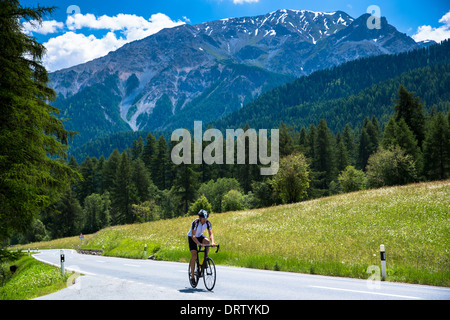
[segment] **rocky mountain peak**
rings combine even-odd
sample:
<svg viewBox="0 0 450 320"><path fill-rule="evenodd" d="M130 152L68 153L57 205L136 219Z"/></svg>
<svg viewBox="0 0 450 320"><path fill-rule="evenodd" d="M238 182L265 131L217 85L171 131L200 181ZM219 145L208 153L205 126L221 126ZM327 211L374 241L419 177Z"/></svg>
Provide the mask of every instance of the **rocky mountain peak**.
<svg viewBox="0 0 450 320"><path fill-rule="evenodd" d="M399 32L382 17L380 29L367 29L368 14L355 19L342 11L328 13L288 9L271 12L261 16L232 18L191 25L185 25L163 30L144 39L130 43L102 58L50 74L51 84L60 96L59 100L72 99L71 109L79 102L73 96L87 94L86 90L103 91L99 95L117 96L118 103L92 102L90 107L98 109L99 119L113 131L119 121L135 130L167 129L175 126L184 126L196 117L200 120L211 121L237 110L264 92L295 78L351 60L386 53L398 53L419 47L411 38ZM66 110L65 117L74 118L72 110ZM83 122L82 113L77 109L78 122ZM80 103L79 109L87 106Z"/></svg>

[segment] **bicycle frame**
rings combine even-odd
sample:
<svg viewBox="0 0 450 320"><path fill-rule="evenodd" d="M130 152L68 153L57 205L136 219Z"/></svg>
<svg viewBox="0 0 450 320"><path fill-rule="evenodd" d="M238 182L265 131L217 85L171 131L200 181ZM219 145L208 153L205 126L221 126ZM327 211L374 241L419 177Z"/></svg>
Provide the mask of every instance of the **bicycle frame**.
<svg viewBox="0 0 450 320"><path fill-rule="evenodd" d="M197 256L196 263L198 267L198 270L200 270L199 278L200 277L203 275L205 262L206 262L207 258L209 258L206 252L206 248L209 247L217 247L215 254L216 253L219 251L220 247L220 245L202 245L203 250L202 249L198 250L197 251ZM198 253L202 253L203 252L204 254L203 264L201 266L199 257L200 258Z"/></svg>
<svg viewBox="0 0 450 320"><path fill-rule="evenodd" d="M199 278L203 277L206 287L210 292L214 287L216 279L214 260L208 257L206 247L217 247L216 254L219 250L221 245L202 245L203 249L197 250L197 253L204 252L204 257L203 262L200 266L200 256L198 253L195 266L196 266L195 271L195 282L190 284L195 288L198 284ZM189 277L191 277L190 270L189 266ZM211 271L207 271L205 276L205 269Z"/></svg>

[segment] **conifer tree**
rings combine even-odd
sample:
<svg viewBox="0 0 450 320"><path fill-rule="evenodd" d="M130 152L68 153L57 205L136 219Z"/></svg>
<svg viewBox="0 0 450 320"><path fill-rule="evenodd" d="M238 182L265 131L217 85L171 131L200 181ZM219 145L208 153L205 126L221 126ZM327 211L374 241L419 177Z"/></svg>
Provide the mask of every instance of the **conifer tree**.
<svg viewBox="0 0 450 320"><path fill-rule="evenodd" d="M279 154L280 158L282 158L286 156L291 154L293 152L294 146L291 133L292 129L292 127L288 128L285 123L284 124L282 120L279 126Z"/></svg>
<svg viewBox="0 0 450 320"><path fill-rule="evenodd" d="M110 155L103 168L102 177L102 182L103 190L112 192L112 191L114 187L114 181L116 177L117 168L118 168L120 160L120 154L117 148Z"/></svg>
<svg viewBox="0 0 450 320"><path fill-rule="evenodd" d="M313 124L311 124L308 131L307 138L307 152L306 156L311 159L314 159L315 151L315 145L316 141L317 129L315 125Z"/></svg>
<svg viewBox="0 0 450 320"><path fill-rule="evenodd" d="M152 163L154 158L157 151L157 142L155 137L150 133L149 133L146 138L146 143L144 147L143 148L142 159L147 168L149 169L152 174ZM152 178L153 180L153 175Z"/></svg>
<svg viewBox="0 0 450 320"><path fill-rule="evenodd" d="M80 172L83 178L83 179L78 185L78 198L81 204L83 203L84 199L92 193L96 193L97 187L99 185L99 181L97 181L96 166L94 159L87 156L85 160L80 166Z"/></svg>
<svg viewBox="0 0 450 320"><path fill-rule="evenodd" d="M47 86L48 74L41 62L45 52L45 47L23 31L22 22L26 20L36 24L41 24L45 15L54 12L55 7L23 7L18 0L6 0L0 2L0 242L8 238L12 232L25 232L31 224L36 213L58 200L76 174L66 163L66 151L69 139L73 134L65 129L62 121L57 118L58 110L49 104L56 96L55 92Z"/></svg>
<svg viewBox="0 0 450 320"><path fill-rule="evenodd" d="M338 172L342 172L344 170L350 165L350 161L349 154L343 139L340 133L338 133L336 137L336 143L337 141L336 148L336 168Z"/></svg>
<svg viewBox="0 0 450 320"><path fill-rule="evenodd" d="M367 132L366 128L363 127L359 138L358 153L358 160L359 168L363 170L366 170L366 166L369 158L371 154L370 142L370 138Z"/></svg>
<svg viewBox="0 0 450 320"><path fill-rule="evenodd" d="M396 146L400 147L405 153L405 154L410 155L415 162L415 166L418 172L420 172L422 167L423 160L421 151L417 144L417 140L403 118L401 118L397 123L392 116L386 127L383 138L382 143L383 148L387 149L391 149Z"/></svg>
<svg viewBox="0 0 450 320"><path fill-rule="evenodd" d="M114 186L112 194L113 219L115 224L133 223L133 217L131 209L131 205L137 203L137 193L136 188L132 180L132 175L130 162L127 153L123 152L120 159L119 165L116 172L116 177L114 181Z"/></svg>
<svg viewBox="0 0 450 320"><path fill-rule="evenodd" d="M335 173L334 156L334 148L333 148L331 132L327 126L325 119L321 119L317 128L317 135L314 154L313 167L317 172L321 173L321 181L318 186L319 189L327 189L330 183L334 178Z"/></svg>
<svg viewBox="0 0 450 320"><path fill-rule="evenodd" d="M398 91L398 99L394 100L396 104L394 105L395 113L395 119L398 123L401 118L403 118L410 129L414 134L418 142L419 147L421 147L425 136L424 133L425 117L423 111L423 103L420 102L420 98L414 96L414 92L408 92L406 88L401 84Z"/></svg>
<svg viewBox="0 0 450 320"><path fill-rule="evenodd" d="M152 171L153 181L157 187L161 190L168 188L169 184L167 172L169 168L169 162L168 147L165 138L161 135L158 140L156 144L156 150L153 158L152 165Z"/></svg>
<svg viewBox="0 0 450 320"><path fill-rule="evenodd" d="M300 131L298 145L299 145L298 150L299 151L303 154L306 155L307 153L307 133L305 127L302 127Z"/></svg>
<svg viewBox="0 0 450 320"><path fill-rule="evenodd" d="M143 140L141 136L139 136L138 140L134 140L133 142L132 151L132 160L136 160L138 158L142 155L144 149L144 145Z"/></svg>
<svg viewBox="0 0 450 320"><path fill-rule="evenodd" d="M133 162L132 173L132 180L136 187L136 191L140 202L144 202L149 200L149 188L152 184L152 180L150 179L150 175L143 162L139 157Z"/></svg>
<svg viewBox="0 0 450 320"><path fill-rule="evenodd" d="M424 173L428 179L447 179L450 175L450 133L449 124L447 120L440 111L437 115L430 119L430 123L425 136L424 145Z"/></svg>
<svg viewBox="0 0 450 320"><path fill-rule="evenodd" d="M199 185L199 173L193 169L193 165L188 165L183 163L176 166L175 169L176 173L173 187L176 195L180 197L182 214L187 214L189 207L190 203L194 201L196 196Z"/></svg>
<svg viewBox="0 0 450 320"><path fill-rule="evenodd" d="M348 124L347 124L344 129L342 133L342 138L348 152L351 164L356 164L355 143L355 138L352 130Z"/></svg>

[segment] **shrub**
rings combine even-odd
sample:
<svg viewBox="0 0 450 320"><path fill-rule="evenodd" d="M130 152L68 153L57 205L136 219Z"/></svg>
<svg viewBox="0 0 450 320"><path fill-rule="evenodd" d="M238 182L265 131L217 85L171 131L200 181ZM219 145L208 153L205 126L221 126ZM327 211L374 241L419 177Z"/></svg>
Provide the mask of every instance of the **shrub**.
<svg viewBox="0 0 450 320"><path fill-rule="evenodd" d="M417 178L415 163L411 155L407 155L400 147L396 146L390 149L385 149L381 148L374 154L369 157L367 168L367 177L370 186L375 188L385 186L401 185L414 182Z"/></svg>
<svg viewBox="0 0 450 320"><path fill-rule="evenodd" d="M244 197L240 191L236 190L231 190L226 194L224 196L222 202L222 209L225 211L231 211L244 210L245 208L245 201Z"/></svg>
<svg viewBox="0 0 450 320"><path fill-rule="evenodd" d="M339 174L338 179L341 191L345 193L355 191L361 190L365 188L367 184L367 179L363 171L355 169L353 166L347 166L346 169Z"/></svg>
<svg viewBox="0 0 450 320"><path fill-rule="evenodd" d="M208 213L212 212L212 208L211 205L205 195L202 195L189 207L188 211L188 215L197 215L200 210L203 209L207 211Z"/></svg>
<svg viewBox="0 0 450 320"><path fill-rule="evenodd" d="M206 183L204 183L200 186L199 191L200 194L204 194L210 202L214 212L223 212L222 204L222 200L225 194L231 190L235 190L242 191L241 187L237 179L231 178L220 178L215 181L213 179Z"/></svg>
<svg viewBox="0 0 450 320"><path fill-rule="evenodd" d="M297 202L307 195L307 190L309 186L309 169L306 157L302 154L292 154L280 160L280 167L279 171L272 180L272 184L275 191L281 198L284 203L290 203Z"/></svg>

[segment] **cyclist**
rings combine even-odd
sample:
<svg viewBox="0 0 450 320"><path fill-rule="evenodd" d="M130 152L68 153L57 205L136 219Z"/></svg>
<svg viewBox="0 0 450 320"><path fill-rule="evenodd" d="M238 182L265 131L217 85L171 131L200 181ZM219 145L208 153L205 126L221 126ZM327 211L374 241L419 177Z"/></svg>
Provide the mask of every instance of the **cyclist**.
<svg viewBox="0 0 450 320"><path fill-rule="evenodd" d="M197 245L201 246L210 244L209 239L203 236L203 232L207 229L212 242L212 245L215 246L214 236L212 230L211 224L208 218L208 212L202 208L198 213L199 218L193 221L190 229L187 235L188 235L189 248L191 253L190 268L191 266L191 282L194 281L194 274L195 264L197 257ZM209 247L205 247L206 251L205 256L207 256L209 251Z"/></svg>

